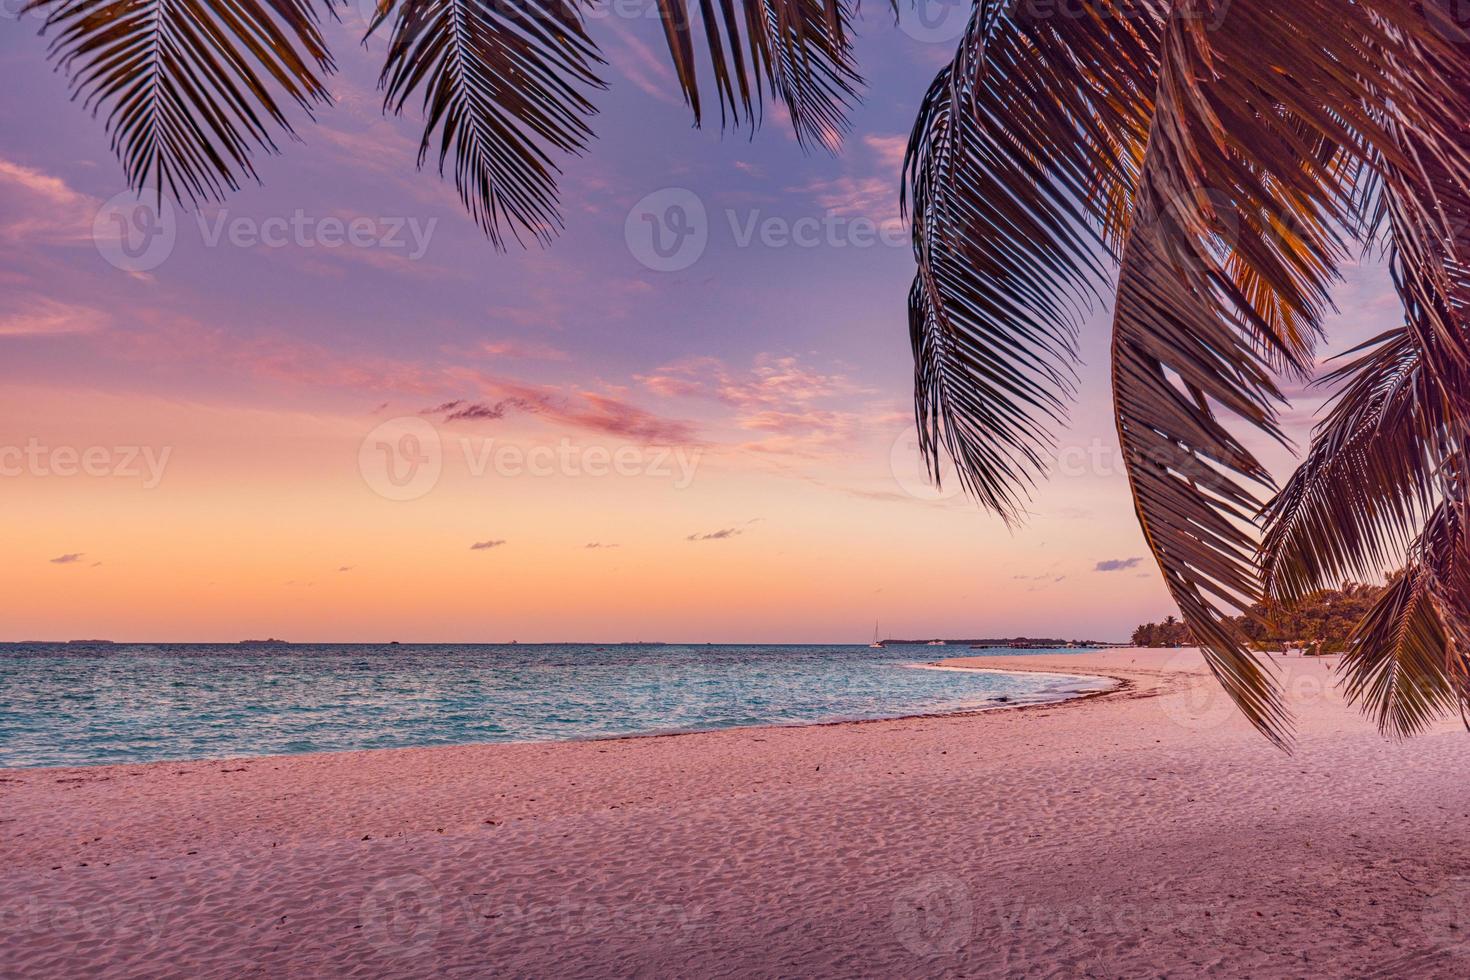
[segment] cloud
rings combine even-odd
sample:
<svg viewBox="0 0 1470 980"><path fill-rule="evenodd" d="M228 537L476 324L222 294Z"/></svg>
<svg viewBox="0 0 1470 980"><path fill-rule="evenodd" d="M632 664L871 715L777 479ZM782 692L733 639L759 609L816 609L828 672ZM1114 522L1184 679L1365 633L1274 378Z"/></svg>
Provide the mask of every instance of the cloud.
<svg viewBox="0 0 1470 980"><path fill-rule="evenodd" d="M570 361L570 355L567 351L539 342L509 339L482 342L476 350L479 354L505 358L557 361Z"/></svg>
<svg viewBox="0 0 1470 980"><path fill-rule="evenodd" d="M340 573L349 572L353 570L353 566L341 566L336 570Z"/></svg>
<svg viewBox="0 0 1470 980"><path fill-rule="evenodd" d="M507 543L504 539L494 539L473 543L470 547L471 551L488 550L497 548Z"/></svg>
<svg viewBox="0 0 1470 980"><path fill-rule="evenodd" d="M847 445L863 427L864 413L851 410L851 398L874 394L840 373L827 373L806 368L794 357L760 353L746 372L733 369L715 357L694 357L666 364L648 374L635 377L646 389L660 397L710 399L734 408L732 423L740 429L763 434L761 441L744 444L742 448L765 452L797 454ZM835 407L823 403L846 399L848 404Z"/></svg>
<svg viewBox="0 0 1470 980"><path fill-rule="evenodd" d="M903 134L882 135L878 134L870 134L863 137L863 142L872 152L881 168L895 176L900 172L909 141L908 136Z"/></svg>
<svg viewBox="0 0 1470 980"><path fill-rule="evenodd" d="M504 418L508 411L514 408L527 410L534 407L527 401L516 399L503 399L492 405L483 403L472 403L461 399L445 402L437 406L421 410L421 415L441 415L444 422L498 420Z"/></svg>
<svg viewBox="0 0 1470 980"><path fill-rule="evenodd" d="M611 543L591 542L583 546L587 549L600 549L617 548L621 546L616 543Z"/></svg>
<svg viewBox="0 0 1470 980"><path fill-rule="evenodd" d="M62 565L73 564L78 562L83 558L85 553L67 553L54 558L50 559L50 563Z"/></svg>
<svg viewBox="0 0 1470 980"><path fill-rule="evenodd" d="M1110 559L1097 562L1093 571L1104 572L1127 570L1137 567L1143 560L1140 556L1123 559Z"/></svg>
<svg viewBox="0 0 1470 980"><path fill-rule="evenodd" d="M686 541L699 541L722 540L734 537L743 533L742 529L732 528L726 528L715 531L706 533L697 533L691 534L686 537Z"/></svg>
<svg viewBox="0 0 1470 980"><path fill-rule="evenodd" d="M69 304L46 298L33 299L20 310L0 311L0 337L30 337L93 333L105 328L110 322L108 315L94 308Z"/></svg>
<svg viewBox="0 0 1470 980"><path fill-rule="evenodd" d="M803 367L795 357L759 353L748 371L736 372L719 359L711 357L693 357L663 365L650 374L636 377L650 392L667 397L696 397L713 399L746 411L766 410L792 411L819 400L868 393L843 375L823 373Z"/></svg>
<svg viewBox="0 0 1470 980"><path fill-rule="evenodd" d="M103 202L73 189L63 180L0 156L0 215L0 242L11 244L92 244L94 217Z"/></svg>
<svg viewBox="0 0 1470 980"><path fill-rule="evenodd" d="M652 445L686 445L698 442L696 426L687 421L658 415L619 398L593 391L580 391L568 396L552 388L530 385L507 379L479 376L480 383L500 395L512 406L545 419L578 428Z"/></svg>

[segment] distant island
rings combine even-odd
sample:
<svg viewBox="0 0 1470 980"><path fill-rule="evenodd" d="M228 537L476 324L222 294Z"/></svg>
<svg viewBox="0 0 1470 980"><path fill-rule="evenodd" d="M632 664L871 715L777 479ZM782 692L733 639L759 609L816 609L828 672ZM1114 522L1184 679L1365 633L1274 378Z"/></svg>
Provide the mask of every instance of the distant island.
<svg viewBox="0 0 1470 980"><path fill-rule="evenodd" d="M990 638L968 639L934 638L912 639L890 638L878 641L878 645L927 645L964 646L975 649L1102 649L1127 646L1128 644L1103 641L1048 638L1015 637L1011 638Z"/></svg>

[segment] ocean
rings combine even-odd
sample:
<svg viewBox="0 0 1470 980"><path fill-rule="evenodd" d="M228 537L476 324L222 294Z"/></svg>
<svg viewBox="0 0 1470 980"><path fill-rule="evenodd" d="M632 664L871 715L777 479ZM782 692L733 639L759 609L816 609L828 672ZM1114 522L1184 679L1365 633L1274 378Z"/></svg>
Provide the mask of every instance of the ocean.
<svg viewBox="0 0 1470 980"><path fill-rule="evenodd" d="M71 766L476 743L575 739L876 718L1052 701L1111 686L1102 679L915 668L943 657L1065 651L973 651L962 647L801 645L294 645L285 646L0 644L0 767Z"/></svg>

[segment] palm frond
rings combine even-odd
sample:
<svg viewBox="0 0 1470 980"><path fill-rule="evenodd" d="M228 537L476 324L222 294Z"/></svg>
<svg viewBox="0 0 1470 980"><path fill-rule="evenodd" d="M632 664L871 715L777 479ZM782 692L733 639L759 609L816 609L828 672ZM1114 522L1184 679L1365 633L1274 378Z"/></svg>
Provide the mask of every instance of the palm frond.
<svg viewBox="0 0 1470 980"><path fill-rule="evenodd" d="M1445 501L1429 519L1407 567L1393 580L1375 605L1352 632L1341 667L1347 699L1373 715L1383 733L1400 739L1424 732L1435 720L1470 707L1470 662L1466 658L1464 616L1470 596L1461 509L1452 501Z"/></svg>
<svg viewBox="0 0 1470 980"><path fill-rule="evenodd" d="M786 106L797 140L804 145L815 144L836 150L848 129L847 112L855 101L861 81L853 60L850 36L851 11L848 0L700 0L699 7L708 61L718 95L722 122L757 124L767 92ZM680 88L699 125L704 115L699 79L701 60L697 54L687 0L659 0L659 8Z"/></svg>
<svg viewBox="0 0 1470 980"><path fill-rule="evenodd" d="M941 452L954 459L958 478L971 494L1011 523L1023 517L1028 486L1044 473L1053 445L1050 427L1063 421L1072 389L1076 326L1106 277L1105 264L1130 215L1132 189L1148 124L1158 21L1145 7L1132 19L1102 3L1096 18L1026 18L988 0L977 6L953 64L939 73L925 98L910 140L905 165L904 203L911 216L917 271L909 299L910 332L915 356L916 415L922 450L936 480Z"/></svg>
<svg viewBox="0 0 1470 980"><path fill-rule="evenodd" d="M181 203L220 199L244 177L257 178L251 158L255 150L277 151L273 132L293 133L282 102L293 102L309 113L313 105L330 101L318 74L332 71L332 62L320 36L314 4L309 0L31 0L25 10L47 10L43 32L57 31L48 49L56 65L69 76L73 94L95 115L106 112L105 123L129 186L139 191L150 186L159 197L166 193Z"/></svg>
<svg viewBox="0 0 1470 980"><path fill-rule="evenodd" d="M1113 353L1114 388L1119 434L1140 524L1173 596L1216 675L1256 728L1279 744L1287 739L1288 717L1279 693L1221 606L1247 610L1263 596L1254 559L1255 490L1271 487L1271 477L1217 414L1222 411L1277 439L1275 367L1303 374L1345 250L1339 229L1351 223L1362 200L1356 177L1366 163L1397 152L1377 118L1400 92L1381 55L1395 46L1397 25L1384 24L1371 10L1319 0L1236 0L1227 7L1200 0L1178 0L1166 28L1156 110L1118 284Z"/></svg>
<svg viewBox="0 0 1470 980"><path fill-rule="evenodd" d="M399 113L413 93L421 90L426 121L418 158L421 167L436 144L441 175L452 157L455 186L469 212L498 249L505 246L505 227L519 243L523 231L539 242L547 242L563 227L555 190L559 170L548 151L579 153L592 135L586 119L597 111L583 92L603 85L593 69L602 60L586 32L577 0L520 0L514 4L487 0L398 0L380 4L374 30L391 17L393 24L381 80L387 109Z"/></svg>
<svg viewBox="0 0 1470 980"><path fill-rule="evenodd" d="M1443 427L1442 402L1429 387L1417 336L1403 326L1359 347L1364 352L1322 380L1327 384L1345 380L1327 417L1318 425L1308 455L1281 490L1263 509L1265 529L1259 548L1264 589L1275 601L1292 603L1317 590L1350 578L1375 579L1385 568L1398 565L1438 495L1438 462L1449 435Z"/></svg>

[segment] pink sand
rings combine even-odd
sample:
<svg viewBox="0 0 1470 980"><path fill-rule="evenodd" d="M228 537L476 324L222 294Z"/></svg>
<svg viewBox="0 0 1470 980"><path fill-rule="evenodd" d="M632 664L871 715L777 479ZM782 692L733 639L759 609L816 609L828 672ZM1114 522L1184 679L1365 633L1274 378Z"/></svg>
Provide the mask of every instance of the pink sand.
<svg viewBox="0 0 1470 980"><path fill-rule="evenodd" d="M1073 703L956 716L594 742L479 746L91 768L0 771L0 976L939 976L1463 976L1470 973L1470 736L1451 727L1403 746L1381 740L1334 692L1328 661L1280 660L1302 736L1295 756L1276 752L1248 730L1202 677L1197 654L1132 650L970 664L1103 673L1129 682L1121 691Z"/></svg>

